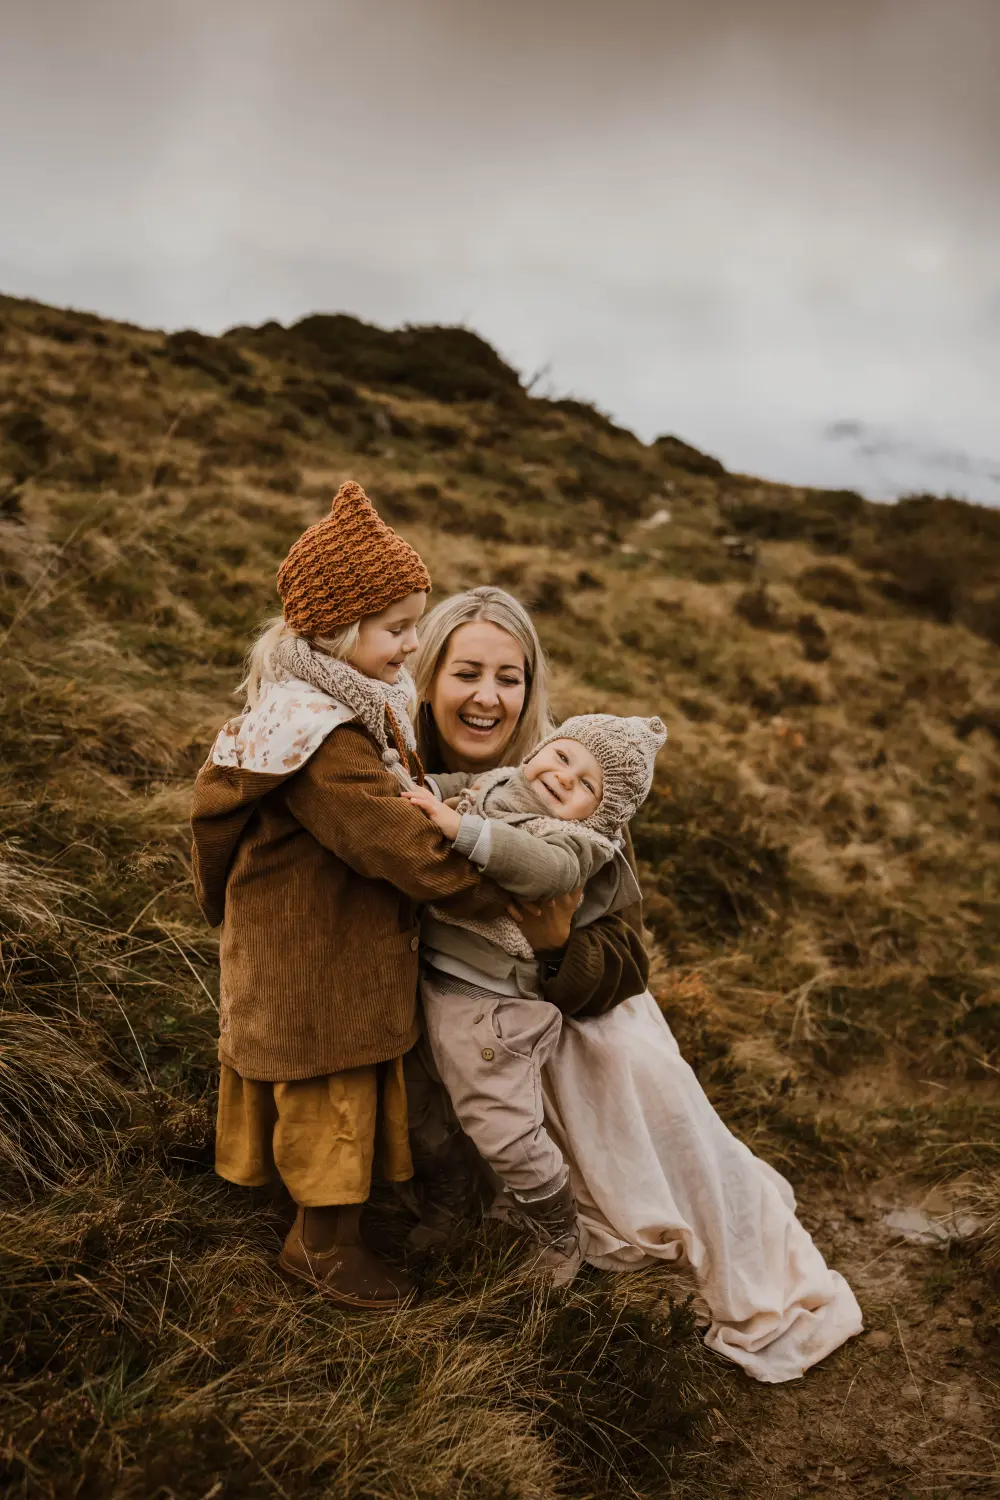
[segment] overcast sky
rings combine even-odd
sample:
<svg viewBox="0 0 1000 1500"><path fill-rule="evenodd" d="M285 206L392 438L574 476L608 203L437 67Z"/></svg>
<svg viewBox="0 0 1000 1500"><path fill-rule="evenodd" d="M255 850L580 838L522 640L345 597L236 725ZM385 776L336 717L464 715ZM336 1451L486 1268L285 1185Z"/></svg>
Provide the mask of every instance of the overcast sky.
<svg viewBox="0 0 1000 1500"><path fill-rule="evenodd" d="M341 309L381 323L466 321L527 374L549 367L538 388L590 399L645 438L671 431L719 455L730 467L795 482L857 487L878 498L920 488L1000 502L1000 0L347 0L0 0L0 289L158 326L206 329Z"/></svg>

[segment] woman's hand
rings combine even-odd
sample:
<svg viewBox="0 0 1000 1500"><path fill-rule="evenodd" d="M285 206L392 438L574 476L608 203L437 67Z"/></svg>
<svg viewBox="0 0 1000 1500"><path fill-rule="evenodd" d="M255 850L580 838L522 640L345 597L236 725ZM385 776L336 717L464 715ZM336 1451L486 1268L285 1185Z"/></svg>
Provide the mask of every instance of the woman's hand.
<svg viewBox="0 0 1000 1500"><path fill-rule="evenodd" d="M523 902L509 905L508 912L520 926L523 934L534 952L549 953L563 949L569 940L573 916L581 900L582 892L581 888L542 903Z"/></svg>
<svg viewBox="0 0 1000 1500"><path fill-rule="evenodd" d="M448 839L453 841L458 835L461 822L461 815L440 801L428 787L415 786L411 789L403 789L401 795L419 809Z"/></svg>

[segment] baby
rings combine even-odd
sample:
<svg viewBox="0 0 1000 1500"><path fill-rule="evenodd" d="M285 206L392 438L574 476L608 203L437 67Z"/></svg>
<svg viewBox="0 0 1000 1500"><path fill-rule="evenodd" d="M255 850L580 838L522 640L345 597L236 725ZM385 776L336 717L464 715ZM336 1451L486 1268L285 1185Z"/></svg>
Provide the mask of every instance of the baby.
<svg viewBox="0 0 1000 1500"><path fill-rule="evenodd" d="M566 1164L545 1126L540 1071L559 1040L562 1012L541 997L538 965L516 922L506 916L487 922L460 919L431 906L421 922L423 965L421 988L428 1042L460 1123L516 1204L519 1217L529 1222L541 1247L532 1264L554 1284L564 1285L575 1275L582 1258L576 1205ZM525 900L539 901L584 888L574 922L579 926L640 899L635 878L621 850L621 831L649 794L656 754L667 737L660 719L624 718L603 714L572 717L541 743L520 767L503 767L476 779L463 775L435 777L443 797L460 791L456 805L438 799L428 787L403 790L452 843L498 885Z"/></svg>

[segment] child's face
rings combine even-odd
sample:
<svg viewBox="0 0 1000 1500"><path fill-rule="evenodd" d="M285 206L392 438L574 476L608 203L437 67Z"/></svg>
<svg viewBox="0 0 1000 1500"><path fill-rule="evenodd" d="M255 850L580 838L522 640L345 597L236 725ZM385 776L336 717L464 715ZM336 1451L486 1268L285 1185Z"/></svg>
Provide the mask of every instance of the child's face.
<svg viewBox="0 0 1000 1500"><path fill-rule="evenodd" d="M416 591L377 614L366 617L361 621L358 644L349 659L351 665L364 675L391 685L395 684L405 661L417 648L416 625L424 610L427 595L421 591Z"/></svg>
<svg viewBox="0 0 1000 1500"><path fill-rule="evenodd" d="M583 821L596 812L602 800L604 787L603 772L598 761L586 747L573 739L558 739L551 742L523 765L523 774L549 808L551 815L564 820Z"/></svg>

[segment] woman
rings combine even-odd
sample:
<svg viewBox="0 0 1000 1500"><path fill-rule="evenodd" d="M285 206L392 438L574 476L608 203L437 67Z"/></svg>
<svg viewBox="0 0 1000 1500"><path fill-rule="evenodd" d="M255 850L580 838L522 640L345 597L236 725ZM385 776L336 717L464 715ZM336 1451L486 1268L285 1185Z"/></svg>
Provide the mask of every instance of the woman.
<svg viewBox="0 0 1000 1500"><path fill-rule="evenodd" d="M499 588L481 587L447 600L430 613L413 668L418 700L415 735L423 763L442 771L484 771L519 759L554 727L549 713L545 657L529 617L519 602ZM510 906L540 964L542 996L569 1017L597 1017L646 989L650 962L642 941L641 907L637 904L579 930L570 930L579 891L543 906ZM405 1058L405 1070L413 1159L419 1185L422 1225L410 1238L416 1248L445 1241L457 1217L469 1209L485 1171L454 1119L428 1049L422 1042ZM633 849L627 840L627 856L634 867Z"/></svg>
<svg viewBox="0 0 1000 1500"><path fill-rule="evenodd" d="M713 1319L705 1342L766 1383L794 1379L862 1328L860 1309L846 1281L829 1268L794 1214L794 1194L783 1178L728 1132L689 1068L645 983L648 971L635 957L642 921L638 911L580 930L570 929L573 902L523 917L524 931L543 964L544 992L564 1013L563 1033L544 1076L546 1123L569 1163L590 1264L610 1270L684 1259L693 1268ZM542 652L529 618L516 600L496 589L474 589L438 606L426 619L415 664L418 746L429 769L477 771L515 762L546 732L550 722ZM431 1085L421 1077L417 1133L430 1117Z"/></svg>
<svg viewBox="0 0 1000 1500"><path fill-rule="evenodd" d="M501 589L481 586L446 601L432 610L421 633L413 671L418 700L415 737L424 764L440 771L487 771L501 764L514 764L555 728L549 712L546 665L537 635L523 605ZM517 915L543 967L543 996L566 1014L595 1017L645 989L650 965L642 940L641 907L635 906L580 931L569 931L578 892L561 900ZM634 868L634 854L629 840L626 854Z"/></svg>

